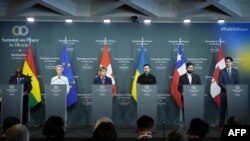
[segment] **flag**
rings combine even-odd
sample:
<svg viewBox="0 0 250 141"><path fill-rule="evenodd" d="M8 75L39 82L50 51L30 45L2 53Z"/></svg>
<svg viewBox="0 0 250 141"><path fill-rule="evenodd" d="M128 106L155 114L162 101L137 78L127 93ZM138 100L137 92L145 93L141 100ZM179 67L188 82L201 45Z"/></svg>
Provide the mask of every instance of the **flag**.
<svg viewBox="0 0 250 141"><path fill-rule="evenodd" d="M110 77L112 81L113 89L112 93L114 97L116 94L116 85L113 73L110 59L108 51L108 46L105 42L104 46L101 60L100 65L100 67L104 67L108 69L107 70L106 76Z"/></svg>
<svg viewBox="0 0 250 141"><path fill-rule="evenodd" d="M219 75L220 71L226 67L225 64L225 63L222 47L220 47L215 68L213 75L213 76L210 87L210 93L218 108L220 107L220 95L221 89L218 83L219 83Z"/></svg>
<svg viewBox="0 0 250 141"><path fill-rule="evenodd" d="M147 61L145 52L143 47L141 47L141 49L139 57L138 65L135 73L133 82L132 87L132 95L135 101L137 102L137 80L140 75L143 74L143 68L144 64L147 64Z"/></svg>
<svg viewBox="0 0 250 141"><path fill-rule="evenodd" d="M183 103L181 98L181 94L178 89L179 80L180 76L186 73L186 65L184 61L184 55L182 51L182 47L180 47L182 46L178 47L177 60L176 65L174 71L173 78L171 84L171 93L179 108L183 108Z"/></svg>
<svg viewBox="0 0 250 141"><path fill-rule="evenodd" d="M28 106L29 104L29 109L33 108L35 106L39 103L41 102L41 98L40 85L37 77L37 73L35 64L33 56L32 48L31 43L28 47L28 49L25 60L23 68L23 74L26 75L30 76L31 78L32 89L30 93L29 94L29 101Z"/></svg>
<svg viewBox="0 0 250 141"><path fill-rule="evenodd" d="M68 79L70 87L69 93L67 95L67 107L71 106L73 104L77 101L77 92L74 78L71 67L69 58L67 50L67 44L64 44L64 46L61 58L61 64L63 65L64 69L63 73Z"/></svg>

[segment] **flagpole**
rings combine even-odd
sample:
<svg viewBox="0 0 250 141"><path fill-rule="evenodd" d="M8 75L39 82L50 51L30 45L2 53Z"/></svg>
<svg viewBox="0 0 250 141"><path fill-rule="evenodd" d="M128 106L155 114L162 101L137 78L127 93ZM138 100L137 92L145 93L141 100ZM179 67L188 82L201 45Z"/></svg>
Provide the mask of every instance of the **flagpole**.
<svg viewBox="0 0 250 141"><path fill-rule="evenodd" d="M30 116L31 118L30 113L30 108L28 106L28 119L27 123L28 121L27 125L30 126ZM31 35L29 38L29 42L28 49L30 45L31 47ZM27 54L26 53L26 55L27 55ZM29 98L29 95L28 96Z"/></svg>
<svg viewBox="0 0 250 141"><path fill-rule="evenodd" d="M142 40L141 45L142 47L143 45L143 41L144 43L143 36L141 42Z"/></svg>
<svg viewBox="0 0 250 141"><path fill-rule="evenodd" d="M67 122L67 105L65 108L65 130L66 132ZM65 35L64 45L65 43L64 47L67 43L67 39Z"/></svg>
<svg viewBox="0 0 250 141"><path fill-rule="evenodd" d="M183 114L182 109L181 107L179 113L180 111L180 127L183 127ZM182 41L180 37L179 42L180 45L178 46L181 46Z"/></svg>
<svg viewBox="0 0 250 141"><path fill-rule="evenodd" d="M67 39L65 35L64 45L65 44L67 44Z"/></svg>

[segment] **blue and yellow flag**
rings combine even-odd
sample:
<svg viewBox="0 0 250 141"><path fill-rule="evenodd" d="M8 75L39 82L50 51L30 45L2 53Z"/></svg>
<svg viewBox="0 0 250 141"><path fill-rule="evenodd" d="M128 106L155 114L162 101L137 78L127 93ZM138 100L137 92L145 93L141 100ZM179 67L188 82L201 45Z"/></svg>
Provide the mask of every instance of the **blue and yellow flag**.
<svg viewBox="0 0 250 141"><path fill-rule="evenodd" d="M143 47L141 47L140 55L139 56L138 65L135 73L133 82L132 87L132 95L135 101L137 102L137 80L140 75L143 74L143 68L144 64L147 64L147 61L145 52Z"/></svg>
<svg viewBox="0 0 250 141"><path fill-rule="evenodd" d="M69 82L70 88L69 92L67 96L67 107L68 107L75 103L76 101L77 103L77 92L75 84L75 82L71 67L69 58L67 50L67 44L64 44L64 46L61 58L61 64L62 64L64 68L64 73L63 71L64 76L66 76L67 77Z"/></svg>

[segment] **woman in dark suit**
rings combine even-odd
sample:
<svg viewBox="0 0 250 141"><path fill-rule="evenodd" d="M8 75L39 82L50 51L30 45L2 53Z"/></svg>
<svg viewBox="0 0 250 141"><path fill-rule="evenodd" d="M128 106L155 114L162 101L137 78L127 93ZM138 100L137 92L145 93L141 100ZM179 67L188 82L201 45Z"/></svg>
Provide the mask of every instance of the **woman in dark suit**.
<svg viewBox="0 0 250 141"><path fill-rule="evenodd" d="M100 67L99 72L99 76L98 77L94 79L94 84L103 84L107 85L110 84L111 86L112 82L112 79L111 78L106 76L107 70L108 69L104 67Z"/></svg>

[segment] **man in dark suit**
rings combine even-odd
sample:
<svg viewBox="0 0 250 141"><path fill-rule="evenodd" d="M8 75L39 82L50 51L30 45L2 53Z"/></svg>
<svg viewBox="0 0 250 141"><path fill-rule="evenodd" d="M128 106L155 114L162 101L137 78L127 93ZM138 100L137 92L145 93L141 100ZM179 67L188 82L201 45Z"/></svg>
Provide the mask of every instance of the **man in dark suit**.
<svg viewBox="0 0 250 141"><path fill-rule="evenodd" d="M150 65L148 64L144 64L143 69L144 73L139 76L137 80L137 83L142 84L156 84L156 79L154 75L150 74Z"/></svg>
<svg viewBox="0 0 250 141"><path fill-rule="evenodd" d="M227 109L227 102L226 85L229 85L240 84L240 79L238 70L234 68L232 68L233 59L230 57L226 57L225 60L226 68L220 71L219 78L219 86L221 87L220 100L221 98L220 109L220 114L219 127L222 131L224 124L226 111Z"/></svg>
<svg viewBox="0 0 250 141"><path fill-rule="evenodd" d="M179 93L183 93L183 85L200 85L201 83L201 81L199 75L193 73L194 65L194 64L190 62L186 64L186 67L187 73L182 75L183 76L180 76L178 87L178 90L181 92Z"/></svg>
<svg viewBox="0 0 250 141"><path fill-rule="evenodd" d="M100 84L107 85L112 84L112 79L111 78L106 76L107 70L108 69L104 67L100 67L99 72L99 76L98 77L94 79L94 84Z"/></svg>
<svg viewBox="0 0 250 141"><path fill-rule="evenodd" d="M28 121L28 110L29 94L32 89L31 80L32 79L28 76L24 75L21 67L17 67L15 71L15 75L11 76L9 80L9 84L23 84L23 101L22 118L22 123L26 125Z"/></svg>

